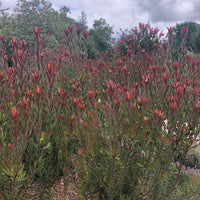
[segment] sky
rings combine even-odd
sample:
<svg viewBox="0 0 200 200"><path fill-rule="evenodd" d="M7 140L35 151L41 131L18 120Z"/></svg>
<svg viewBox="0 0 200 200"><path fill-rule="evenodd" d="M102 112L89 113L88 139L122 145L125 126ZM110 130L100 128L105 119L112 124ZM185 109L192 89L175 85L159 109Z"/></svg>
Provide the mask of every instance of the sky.
<svg viewBox="0 0 200 200"><path fill-rule="evenodd" d="M120 28L123 30L133 28L138 25L139 22L144 23L150 23L154 27L158 27L161 31L165 31L167 27L173 26L177 23L183 23L181 22L191 21L199 23L200 21L200 0L50 0L54 9L58 10L62 7L65 6L70 8L71 14L68 16L77 19L81 15L81 11L85 11L87 15L88 26L91 28L94 20L101 18L104 18L109 25L113 27L115 32L119 32ZM9 7L11 12L18 0L1 0L2 4L2 8Z"/></svg>

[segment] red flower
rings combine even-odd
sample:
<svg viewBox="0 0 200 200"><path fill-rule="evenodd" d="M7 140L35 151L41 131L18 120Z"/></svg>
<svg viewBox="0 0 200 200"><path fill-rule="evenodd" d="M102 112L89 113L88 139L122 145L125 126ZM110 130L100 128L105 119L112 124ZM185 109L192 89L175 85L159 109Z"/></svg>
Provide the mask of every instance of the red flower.
<svg viewBox="0 0 200 200"><path fill-rule="evenodd" d="M9 149L13 146L12 145L11 143L8 143L7 146Z"/></svg>
<svg viewBox="0 0 200 200"><path fill-rule="evenodd" d="M37 84L35 91L37 96L41 96L39 95L43 92L42 91L38 86Z"/></svg>
<svg viewBox="0 0 200 200"><path fill-rule="evenodd" d="M145 105L147 105L149 101L149 99L145 97L143 97L143 101Z"/></svg>
<svg viewBox="0 0 200 200"><path fill-rule="evenodd" d="M171 103L172 102L175 100L175 97L171 95L168 95L168 99Z"/></svg>
<svg viewBox="0 0 200 200"><path fill-rule="evenodd" d="M158 118L160 120L163 118L164 112L161 111L157 109L156 110L155 108L154 113L155 118Z"/></svg>
<svg viewBox="0 0 200 200"><path fill-rule="evenodd" d="M76 32L79 36L81 32L81 28L80 27L76 27Z"/></svg>
<svg viewBox="0 0 200 200"><path fill-rule="evenodd" d="M112 80L109 80L107 83L107 85L111 99L112 99L114 92L114 85Z"/></svg>
<svg viewBox="0 0 200 200"><path fill-rule="evenodd" d="M170 106L173 111L174 112L177 106L176 102L172 102L170 105Z"/></svg>
<svg viewBox="0 0 200 200"><path fill-rule="evenodd" d="M10 112L11 118L14 120L12 121L16 121L18 116L18 115L16 107L12 107L14 108L11 108L11 114Z"/></svg>
<svg viewBox="0 0 200 200"><path fill-rule="evenodd" d="M28 102L24 96L21 101L22 105L23 105L24 109L26 109Z"/></svg>
<svg viewBox="0 0 200 200"><path fill-rule="evenodd" d="M195 109L195 110L199 110L200 108L200 101L196 101L198 102L194 105Z"/></svg>
<svg viewBox="0 0 200 200"><path fill-rule="evenodd" d="M164 80L168 80L168 73L166 72L164 72L162 76Z"/></svg>
<svg viewBox="0 0 200 200"><path fill-rule="evenodd" d="M90 100L91 99L94 97L94 91L93 90L89 90L87 94Z"/></svg>
<svg viewBox="0 0 200 200"><path fill-rule="evenodd" d="M142 105L143 102L142 97L138 96L137 99L137 103L139 106L143 106Z"/></svg>
<svg viewBox="0 0 200 200"><path fill-rule="evenodd" d="M62 93L62 89L60 88L57 89L57 93L60 97Z"/></svg>
<svg viewBox="0 0 200 200"><path fill-rule="evenodd" d="M76 106L78 103L78 99L74 98L72 98L72 101L71 99L73 107L77 107Z"/></svg>
<svg viewBox="0 0 200 200"><path fill-rule="evenodd" d="M85 39L86 40L87 40L88 34L89 33L85 31L83 34L83 35Z"/></svg>
<svg viewBox="0 0 200 200"><path fill-rule="evenodd" d="M22 50L18 50L17 52L17 56L19 57L20 60L22 58L23 52Z"/></svg>
<svg viewBox="0 0 200 200"><path fill-rule="evenodd" d="M29 91L25 92L26 96L29 97L31 96L32 92L32 90L27 90Z"/></svg>
<svg viewBox="0 0 200 200"><path fill-rule="evenodd" d="M31 29L33 30L35 35L38 36L40 31L40 29L38 27L35 27Z"/></svg>
<svg viewBox="0 0 200 200"><path fill-rule="evenodd" d="M15 46L17 45L16 37L12 37L14 38L11 38L12 45Z"/></svg>
<svg viewBox="0 0 200 200"><path fill-rule="evenodd" d="M144 115L143 120L145 124L148 120L148 117L146 116L145 117Z"/></svg>

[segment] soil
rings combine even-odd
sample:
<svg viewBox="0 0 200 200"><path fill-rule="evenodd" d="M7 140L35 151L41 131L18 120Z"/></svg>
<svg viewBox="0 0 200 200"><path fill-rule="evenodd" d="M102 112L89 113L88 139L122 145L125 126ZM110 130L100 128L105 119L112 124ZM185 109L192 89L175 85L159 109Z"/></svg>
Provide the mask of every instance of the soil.
<svg viewBox="0 0 200 200"><path fill-rule="evenodd" d="M77 197L76 186L74 182L70 181L68 181L68 184L66 190L65 190L63 178L59 178L61 179L56 180L53 186L52 187L52 198L51 196L50 200L78 200ZM34 189L35 185L33 184L31 188L28 191L25 199L28 200L39 200L41 199L38 194ZM46 199L45 197L44 199Z"/></svg>

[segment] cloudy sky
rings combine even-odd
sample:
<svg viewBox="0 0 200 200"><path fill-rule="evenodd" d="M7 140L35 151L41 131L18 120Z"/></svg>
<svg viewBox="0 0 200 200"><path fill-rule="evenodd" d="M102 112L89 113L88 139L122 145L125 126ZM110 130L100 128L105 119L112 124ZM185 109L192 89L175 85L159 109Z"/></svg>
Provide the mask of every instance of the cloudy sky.
<svg viewBox="0 0 200 200"><path fill-rule="evenodd" d="M165 30L166 27L173 26L177 23L188 21L200 22L200 0L49 0L52 4L53 8L57 9L57 10L64 6L70 7L71 12L70 16L77 20L80 15L81 11L85 11L87 15L89 28L92 26L93 20L101 18L105 18L109 25L113 26L115 31L118 31L121 27L124 31L124 29L129 28L133 28L138 25L139 22L146 23L149 21L152 25L157 27L161 30ZM1 0L2 4L2 7L9 7L11 11L18 0Z"/></svg>

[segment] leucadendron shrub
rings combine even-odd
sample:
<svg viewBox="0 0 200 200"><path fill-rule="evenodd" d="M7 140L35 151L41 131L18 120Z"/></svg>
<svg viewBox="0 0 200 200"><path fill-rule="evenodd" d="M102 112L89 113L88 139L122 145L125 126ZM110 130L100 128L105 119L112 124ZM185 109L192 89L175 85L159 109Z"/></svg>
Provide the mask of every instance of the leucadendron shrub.
<svg viewBox="0 0 200 200"><path fill-rule="evenodd" d="M117 55L112 59L108 58L108 51L103 55L97 52L96 60L87 59L87 33L81 33L78 27L75 34L73 27L68 27L64 32L66 36L66 48L62 49L62 45L56 50L54 58L44 55L41 49L38 27L33 28L35 39L35 54L28 50L24 41L19 45L15 37L12 38L13 66L7 66L7 56L4 52L5 37L1 36L2 46L0 62L1 67L0 76L0 165L0 199L21 200L33 181L42 186L38 192L41 199L47 197L44 191L50 192L51 184L62 174L65 178L71 170L78 175L77 188L80 199L171 199L181 186L180 178L184 177L182 168L189 150L198 145L200 108L199 89L199 77L200 61L188 55L184 47L187 28L182 27L182 44L179 48L179 59L174 61L172 34L172 28L168 29L168 43L155 44L152 51L147 51L140 45L134 47L135 51L128 50L126 56ZM67 185L67 177L64 184Z"/></svg>
<svg viewBox="0 0 200 200"><path fill-rule="evenodd" d="M171 28L169 28L168 38L169 46L162 45L155 51L148 53L138 45L138 53L116 58L111 63L106 63L103 56L99 54L96 61L89 60L87 65L80 67L74 80L74 86L79 93L71 96L71 103L73 110L73 114L71 120L73 127L73 133L77 138L78 143L77 156L74 163L79 175L79 186L80 198L89 199L166 199L172 194L176 187L186 155L193 146L198 145L200 101L198 96L199 92L199 61L193 59L187 55L184 46L184 35L188 32L186 28L182 29L183 43L179 50L179 60L173 62L173 56L171 40ZM80 84L80 76L87 77L87 83ZM172 163L176 161L178 157L179 164L175 168L171 169Z"/></svg>
<svg viewBox="0 0 200 200"><path fill-rule="evenodd" d="M0 153L0 199L4 200L15 199L19 200L23 198L33 181L39 182L40 186L40 194L45 192L58 177L69 172L71 163L70 156L71 147L69 145L69 133L71 133L70 126L66 120L71 114L70 107L67 106L70 100L67 95L67 91L60 86L61 72L61 55L56 54L55 59L48 62L44 62L44 55L41 50L39 35L40 31L36 26L33 30L35 38L35 52L28 50L25 40L18 44L16 37L13 37L11 41L13 54L12 61L12 66L7 66L7 56L4 52L5 37L1 35L2 46L1 53L0 86Z"/></svg>

